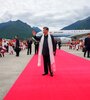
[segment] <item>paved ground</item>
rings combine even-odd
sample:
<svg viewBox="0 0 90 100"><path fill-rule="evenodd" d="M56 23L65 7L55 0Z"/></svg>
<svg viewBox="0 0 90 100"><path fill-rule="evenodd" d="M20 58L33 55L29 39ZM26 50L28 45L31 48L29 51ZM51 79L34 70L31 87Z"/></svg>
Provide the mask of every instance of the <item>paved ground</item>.
<svg viewBox="0 0 90 100"><path fill-rule="evenodd" d="M20 74L24 69L25 68L27 64L30 60L32 57L34 53L34 51L32 55L26 55L26 50L25 50L20 53L20 57L15 57L15 54L13 55L6 54L4 58L0 58L0 100L3 100L3 98L6 94L12 85ZM88 59L89 58L85 58L83 56L83 52L81 51L71 50L67 49L69 48L65 46L60 49L62 49L68 52L84 58L84 59L86 59L90 60L90 58Z"/></svg>
<svg viewBox="0 0 90 100"><path fill-rule="evenodd" d="M32 58L33 54L31 55L26 55L26 50L22 51L21 50L20 57L16 57L15 54L13 55L6 54L4 58L0 58L0 100L3 100L2 98L4 97L2 96L6 96L5 95L8 91L17 78L24 69L25 68L27 64L30 60Z"/></svg>
<svg viewBox="0 0 90 100"><path fill-rule="evenodd" d="M63 50L75 55L76 55L85 59L90 60L90 58L87 58L87 53L85 58L84 56L83 58L84 52L83 54L82 50L77 50L79 51L70 49L69 50L68 46L64 46L60 48L63 49Z"/></svg>

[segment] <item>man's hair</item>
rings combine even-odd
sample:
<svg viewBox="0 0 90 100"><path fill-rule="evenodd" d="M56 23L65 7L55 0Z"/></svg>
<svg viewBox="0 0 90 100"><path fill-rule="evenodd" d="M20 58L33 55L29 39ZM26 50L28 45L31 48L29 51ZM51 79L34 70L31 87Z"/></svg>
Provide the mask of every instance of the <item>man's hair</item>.
<svg viewBox="0 0 90 100"><path fill-rule="evenodd" d="M43 27L43 29L45 29L49 31L49 28L47 27Z"/></svg>

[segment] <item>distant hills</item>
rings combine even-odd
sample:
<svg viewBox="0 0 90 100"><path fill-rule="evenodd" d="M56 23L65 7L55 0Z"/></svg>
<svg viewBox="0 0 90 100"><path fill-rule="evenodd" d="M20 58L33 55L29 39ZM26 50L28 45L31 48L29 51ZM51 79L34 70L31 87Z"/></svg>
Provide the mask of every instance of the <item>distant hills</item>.
<svg viewBox="0 0 90 100"><path fill-rule="evenodd" d="M87 18L83 20L80 20L70 25L63 28L62 30L81 30L85 29L89 30L90 28L90 17Z"/></svg>
<svg viewBox="0 0 90 100"><path fill-rule="evenodd" d="M37 33L41 31L41 29L37 27L32 27L36 32Z"/></svg>
<svg viewBox="0 0 90 100"><path fill-rule="evenodd" d="M15 21L9 21L5 23L1 23L0 26L0 38L7 38L11 39L15 37L17 35L18 35L20 39L26 39L32 36L32 30L31 26L30 26L27 24L19 20Z"/></svg>
<svg viewBox="0 0 90 100"><path fill-rule="evenodd" d="M41 30L37 27L32 27L29 25L19 20L15 21L9 21L4 23L0 23L0 38L7 38L12 39L17 35L18 35L20 39L26 39L32 36L32 32L33 28L36 32L40 32ZM70 25L63 28L61 29L64 30L81 30L85 29L89 30L90 28L90 17L87 18L82 20L80 20Z"/></svg>

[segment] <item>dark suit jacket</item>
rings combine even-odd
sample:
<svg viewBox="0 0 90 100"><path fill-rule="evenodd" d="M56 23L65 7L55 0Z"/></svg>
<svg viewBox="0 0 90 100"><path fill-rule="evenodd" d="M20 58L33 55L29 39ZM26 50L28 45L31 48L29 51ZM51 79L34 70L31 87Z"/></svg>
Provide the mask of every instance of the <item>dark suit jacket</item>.
<svg viewBox="0 0 90 100"><path fill-rule="evenodd" d="M19 48L20 44L18 39L16 39L16 48Z"/></svg>
<svg viewBox="0 0 90 100"><path fill-rule="evenodd" d="M32 40L28 40L27 42L28 48L30 48L32 44Z"/></svg>
<svg viewBox="0 0 90 100"><path fill-rule="evenodd" d="M90 50L90 38L88 37L86 38L85 39L85 44L84 42L86 50Z"/></svg>
<svg viewBox="0 0 90 100"><path fill-rule="evenodd" d="M48 55L49 53L48 43L47 39L48 35L47 37L45 36L44 35L44 40L42 53L44 55ZM53 36L51 35L50 35L52 40L53 47L53 51L54 53L56 49L55 46L55 41ZM34 36L34 38L38 41L40 41L42 36L40 37L38 37Z"/></svg>

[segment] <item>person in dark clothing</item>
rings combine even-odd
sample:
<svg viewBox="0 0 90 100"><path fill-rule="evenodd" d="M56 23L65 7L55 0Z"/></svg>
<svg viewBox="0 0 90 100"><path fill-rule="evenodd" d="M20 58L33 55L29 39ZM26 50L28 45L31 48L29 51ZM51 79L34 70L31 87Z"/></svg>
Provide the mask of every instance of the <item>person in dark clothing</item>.
<svg viewBox="0 0 90 100"><path fill-rule="evenodd" d="M48 36L49 28L45 27L43 29L44 39L42 49L42 54L44 62L44 71L43 75L47 75L48 73L48 69L49 71L51 76L53 76L53 73L51 68L51 64L49 50L49 46L48 42L49 34ZM51 37L52 44L53 48L51 49L53 49L53 53L55 53L55 43L54 39L52 35L50 35ZM42 35L40 38L36 37L36 35L33 31L34 38L38 41L40 41L42 37Z"/></svg>
<svg viewBox="0 0 90 100"><path fill-rule="evenodd" d="M35 41L34 43L35 47L35 54L39 54L38 53L39 41Z"/></svg>
<svg viewBox="0 0 90 100"><path fill-rule="evenodd" d="M8 42L6 48L6 49L8 53L9 46Z"/></svg>
<svg viewBox="0 0 90 100"><path fill-rule="evenodd" d="M32 50L32 39L30 38L27 42L27 55L31 54Z"/></svg>
<svg viewBox="0 0 90 100"><path fill-rule="evenodd" d="M86 38L85 39L84 45L85 47L84 58L85 56L87 51L87 57L90 58L90 33L88 33L88 37Z"/></svg>
<svg viewBox="0 0 90 100"><path fill-rule="evenodd" d="M19 36L15 36L16 40L15 48L16 56L19 57L20 49L21 51L20 47L20 43L18 37Z"/></svg>
<svg viewBox="0 0 90 100"><path fill-rule="evenodd" d="M61 47L61 40L59 40L57 44L58 44L59 50Z"/></svg>

